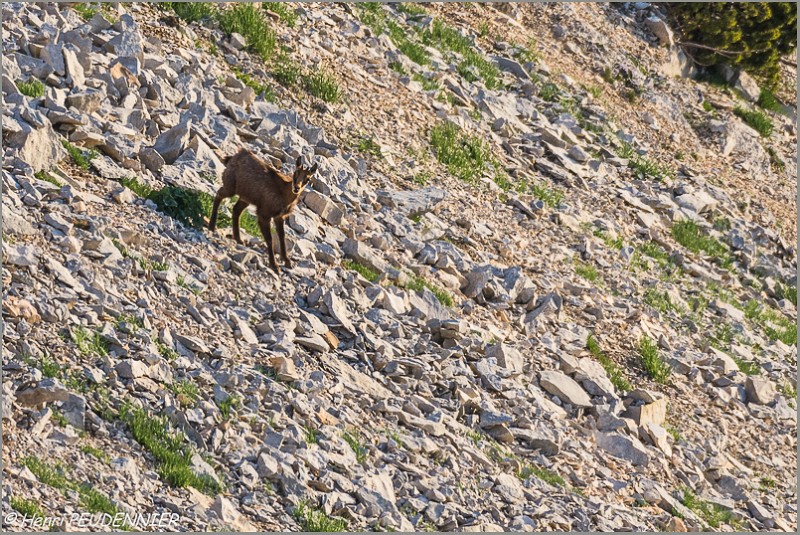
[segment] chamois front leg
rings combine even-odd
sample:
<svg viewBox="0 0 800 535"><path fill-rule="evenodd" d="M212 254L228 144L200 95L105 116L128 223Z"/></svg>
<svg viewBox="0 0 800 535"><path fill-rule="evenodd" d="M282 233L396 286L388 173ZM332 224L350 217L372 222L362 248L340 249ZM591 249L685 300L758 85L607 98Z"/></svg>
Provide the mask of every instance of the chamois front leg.
<svg viewBox="0 0 800 535"><path fill-rule="evenodd" d="M211 232L215 231L216 223L218 215L218 211L221 201L224 199L223 194L223 188L221 188L216 195L214 201L211 215L209 221L208 228Z"/></svg>
<svg viewBox="0 0 800 535"><path fill-rule="evenodd" d="M280 274L280 269L275 260L271 230L271 218L260 216L258 218L258 223L267 246L270 266L276 273Z"/></svg>
<svg viewBox="0 0 800 535"><path fill-rule="evenodd" d="M286 245L284 224L285 220L283 217L276 217L275 220L277 232L280 242L281 251L281 255L287 268L292 269L292 264L288 255L288 250Z"/></svg>
<svg viewBox="0 0 800 535"><path fill-rule="evenodd" d="M241 199L239 199L234 205L232 212L232 221L233 237L235 241L239 244L243 243L240 236L240 218L242 213L249 204Z"/></svg>

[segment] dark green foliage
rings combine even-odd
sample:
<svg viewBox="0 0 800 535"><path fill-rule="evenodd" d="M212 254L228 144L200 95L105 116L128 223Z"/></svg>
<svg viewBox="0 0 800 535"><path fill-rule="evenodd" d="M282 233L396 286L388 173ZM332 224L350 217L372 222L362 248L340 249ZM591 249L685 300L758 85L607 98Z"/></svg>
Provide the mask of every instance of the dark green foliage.
<svg viewBox="0 0 800 535"><path fill-rule="evenodd" d="M769 137L773 130L773 122L762 112L754 110L748 110L738 105L734 110L734 114L741 118L744 122L758 132L763 137Z"/></svg>
<svg viewBox="0 0 800 535"><path fill-rule="evenodd" d="M153 191L148 198L157 204L160 210L186 225L199 229L205 225L203 214L207 211L204 206L212 202L211 199L207 194L175 186L168 185L159 190Z"/></svg>
<svg viewBox="0 0 800 535"><path fill-rule="evenodd" d="M779 72L779 61L781 57L794 51L797 45L797 29L796 4L787 2L722 2L700 3L679 2L668 4L668 11L673 23L682 35L682 42L693 58L702 65L730 64L751 72L760 78L771 88L777 84ZM702 48L694 44L713 49Z"/></svg>

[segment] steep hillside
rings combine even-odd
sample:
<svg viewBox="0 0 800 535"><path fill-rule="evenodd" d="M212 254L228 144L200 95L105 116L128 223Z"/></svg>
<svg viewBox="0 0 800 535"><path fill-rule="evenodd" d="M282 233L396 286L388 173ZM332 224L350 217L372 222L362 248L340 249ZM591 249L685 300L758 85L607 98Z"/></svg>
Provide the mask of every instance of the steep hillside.
<svg viewBox="0 0 800 535"><path fill-rule="evenodd" d="M675 76L685 67L656 8L646 4L234 4L204 5L3 3L3 518L9 531L30 531L21 518L91 513L166 514L169 522L149 525L131 516L113 527L146 530L605 531L796 531L796 110L776 102L769 111L746 76L734 87ZM293 268L271 271L253 211L243 215L244 246L231 239L229 201L215 233L204 227L228 157L244 146L291 173L298 156L320 167L286 226ZM795 88L796 70L786 68L784 84Z"/></svg>

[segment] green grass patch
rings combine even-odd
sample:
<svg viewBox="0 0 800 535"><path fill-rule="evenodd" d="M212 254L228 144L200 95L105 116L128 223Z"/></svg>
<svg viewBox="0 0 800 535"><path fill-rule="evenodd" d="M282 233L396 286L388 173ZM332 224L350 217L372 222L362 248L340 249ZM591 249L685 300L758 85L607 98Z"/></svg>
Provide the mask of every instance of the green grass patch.
<svg viewBox="0 0 800 535"><path fill-rule="evenodd" d="M668 253L658 244L652 241L647 241L639 247L639 251L655 260L659 268L663 269L672 264Z"/></svg>
<svg viewBox="0 0 800 535"><path fill-rule="evenodd" d="M732 512L718 505L702 499L695 495L693 491L687 487L683 487L681 491L683 495L682 504L691 510L696 514L709 526L713 528L719 528L721 524L728 524L737 531L741 524L734 519Z"/></svg>
<svg viewBox="0 0 800 535"><path fill-rule="evenodd" d="M516 60L522 63L535 63L541 59L540 55L535 50L537 44L535 39L530 38L525 46L517 45L517 49L513 55Z"/></svg>
<svg viewBox="0 0 800 535"><path fill-rule="evenodd" d="M551 470L530 465L526 465L521 468L517 474L518 478L522 480L525 480L532 476L536 477L541 480L551 485L559 487L565 487L566 483L562 476Z"/></svg>
<svg viewBox="0 0 800 535"><path fill-rule="evenodd" d="M535 198L540 200L547 206L554 209L558 208L564 200L564 196L563 192L547 186L539 184L534 184L531 189L531 193Z"/></svg>
<svg viewBox="0 0 800 535"><path fill-rule="evenodd" d="M213 19L216 13L216 8L215 4L208 2L164 2L159 5L164 8L172 11L181 19L189 23L199 21L205 19Z"/></svg>
<svg viewBox="0 0 800 535"><path fill-rule="evenodd" d="M82 355L87 356L91 355L104 356L108 354L109 347L108 343L104 340L99 332L89 331L83 327L79 326L70 331L70 335L78 350Z"/></svg>
<svg viewBox="0 0 800 535"><path fill-rule="evenodd" d="M641 364L649 376L655 381L662 384L666 384L671 374L671 370L668 364L660 358L657 344L648 336L644 336L640 341L638 349Z"/></svg>
<svg viewBox="0 0 800 535"><path fill-rule="evenodd" d="M593 233L594 236L598 237L609 247L617 250L621 250L624 246L624 240L619 236L612 238L609 234L604 231L600 229L596 229Z"/></svg>
<svg viewBox="0 0 800 535"><path fill-rule="evenodd" d="M775 292L777 300L785 299L791 302L795 307L797 304L797 287L790 285L786 285L782 283L777 283Z"/></svg>
<svg viewBox="0 0 800 535"><path fill-rule="evenodd" d="M430 28L425 30L422 34L422 40L424 44L435 47L441 50L455 52L464 55L472 51L473 47L471 40L456 29L447 25L439 19L434 19Z"/></svg>
<svg viewBox="0 0 800 535"><path fill-rule="evenodd" d="M319 441L319 437L316 429L309 426L304 426L304 438L307 444L317 444Z"/></svg>
<svg viewBox="0 0 800 535"><path fill-rule="evenodd" d="M292 87L298 84L302 77L302 69L300 65L287 54L282 52L278 56L271 64L270 74L282 85L286 87Z"/></svg>
<svg viewBox="0 0 800 535"><path fill-rule="evenodd" d="M351 448L355 454L358 462L362 464L365 462L368 452L363 443L363 439L360 432L356 430L352 431L343 432L342 438Z"/></svg>
<svg viewBox="0 0 800 535"><path fill-rule="evenodd" d="M418 73L412 74L412 79L420 83L425 91L439 90L440 86L438 82L434 80L428 78Z"/></svg>
<svg viewBox="0 0 800 535"><path fill-rule="evenodd" d="M772 134L773 128L773 124L771 120L767 115L760 111L754 110L748 110L739 106L734 109L733 113L739 117L749 126L758 132L763 137L768 137Z"/></svg>
<svg viewBox="0 0 800 535"><path fill-rule="evenodd" d="M266 61L272 57L276 49L276 36L264 14L255 4L243 3L235 3L232 8L218 12L217 19L221 29L229 36L233 33L238 33L244 37L247 44L247 48Z"/></svg>
<svg viewBox="0 0 800 535"><path fill-rule="evenodd" d="M757 105L766 110L777 113L782 113L783 111L782 107L780 103L777 99L774 93L768 89L761 89L759 97L757 101Z"/></svg>
<svg viewBox="0 0 800 535"><path fill-rule="evenodd" d="M487 143L478 136L473 136L465 133L454 123L445 121L437 124L430 130L430 142L436 154L437 160L446 166L449 172L465 182L473 183L490 168L496 176L502 167L491 151Z"/></svg>
<svg viewBox="0 0 800 535"><path fill-rule="evenodd" d="M550 102L554 102L559 96L561 92L559 87L555 83L547 82L539 89L539 97L543 100Z"/></svg>
<svg viewBox="0 0 800 535"><path fill-rule="evenodd" d="M503 87L501 71L494 63L488 60L480 54L474 51L470 51L464 55L462 60L456 67L457 72L466 80L470 82L481 80L488 89L497 89Z"/></svg>
<svg viewBox="0 0 800 535"><path fill-rule="evenodd" d="M226 398L217 404L224 420L229 420L233 414L233 411L241 407L242 403L241 397L237 395L231 395Z"/></svg>
<svg viewBox="0 0 800 535"><path fill-rule="evenodd" d="M37 518L45 517L45 511L34 501L29 499L12 496L10 499L10 504L12 508L30 519Z"/></svg>
<svg viewBox="0 0 800 535"><path fill-rule="evenodd" d="M628 165L634 172L646 177L650 177L658 181L674 177L674 173L672 169L638 153L630 144L623 142L621 150L619 152L620 157L628 160Z"/></svg>
<svg viewBox="0 0 800 535"><path fill-rule="evenodd" d="M292 513L294 518L300 525L305 532L345 532L348 526L346 520L341 518L329 516L323 511L312 506L308 500L304 500L297 505Z"/></svg>
<svg viewBox="0 0 800 535"><path fill-rule="evenodd" d="M782 314L770 308L760 306L756 300L749 300L744 309L746 317L760 326L771 340L778 340L790 346L797 346L797 327L795 323L791 321Z"/></svg>
<svg viewBox="0 0 800 535"><path fill-rule="evenodd" d="M418 292L422 292L424 288L428 288L434 295L441 304L448 307L452 307L454 304L454 300L451 294L447 291L429 282L423 278L418 276L411 276L408 282L403 286L408 290L413 290Z"/></svg>
<svg viewBox="0 0 800 535"><path fill-rule="evenodd" d="M399 12L407 14L413 16L417 16L427 14L427 11L422 7L415 3L409 2L397 4L397 9Z"/></svg>
<svg viewBox="0 0 800 535"><path fill-rule="evenodd" d="M766 147L766 151L770 159L770 167L774 170L778 172L782 172L785 170L786 166L785 162L781 159L777 151L771 146Z"/></svg>
<svg viewBox="0 0 800 535"><path fill-rule="evenodd" d="M657 310L663 314L667 314L671 311L675 311L679 313L685 312L681 306L672 302L668 292L659 292L656 288L652 287L647 289L644 295L644 302Z"/></svg>
<svg viewBox="0 0 800 535"><path fill-rule="evenodd" d="M170 361L174 360L180 356L175 350L169 347L158 339L155 343L158 349L159 353L165 360Z"/></svg>
<svg viewBox="0 0 800 535"><path fill-rule="evenodd" d="M717 263L722 267L729 270L733 264L733 259L727 246L718 240L705 234L697 224L697 223L691 220L682 220L674 223L672 229L672 235L678 243L685 247L692 252L697 254L704 253L714 258Z"/></svg>
<svg viewBox="0 0 800 535"><path fill-rule="evenodd" d="M51 464L33 456L29 456L22 459L22 464L28 468L37 478L40 482L63 492L71 491L78 493L79 504L91 513L105 513L113 516L118 512L117 508L106 495L96 490L89 483L79 483L69 477L67 469L59 462Z"/></svg>
<svg viewBox="0 0 800 535"><path fill-rule="evenodd" d="M407 75L408 73L402 63L397 61L393 61L389 63L389 68L394 71L403 76Z"/></svg>
<svg viewBox="0 0 800 535"><path fill-rule="evenodd" d="M321 99L326 102L333 103L339 101L341 94L339 84L336 78L331 73L324 69L320 69L313 72L303 75L302 79L304 88L312 95Z"/></svg>
<svg viewBox="0 0 800 535"><path fill-rule="evenodd" d="M282 23L291 28L295 27L298 16L285 2L262 2L262 6L266 9L276 14Z"/></svg>
<svg viewBox="0 0 800 535"><path fill-rule="evenodd" d="M200 393L196 383L189 379L183 379L183 380L170 384L168 389L172 392L180 406L185 408L190 407L194 407L200 398Z"/></svg>
<svg viewBox="0 0 800 535"><path fill-rule="evenodd" d="M430 63L430 56L424 45L410 39L411 32L402 28L395 22L391 20L385 20L385 26L392 41L403 54L419 65L426 65Z"/></svg>
<svg viewBox="0 0 800 535"><path fill-rule="evenodd" d="M108 463L110 459L109 455L104 451L98 448L96 448L90 445L82 445L79 450L84 453L92 456L105 463Z"/></svg>
<svg viewBox="0 0 800 535"><path fill-rule="evenodd" d="M171 486L176 487L193 487L203 492L217 492L221 489L212 478L194 473L191 468L191 461L192 453L186 442L186 437L182 432L171 429L166 418L153 415L141 408L137 408L127 403L122 406L120 413L120 419L127 424L128 428L136 441L154 457L158 465L157 470L161 478Z"/></svg>
<svg viewBox="0 0 800 535"><path fill-rule="evenodd" d="M586 347L590 354L594 356L603 367L612 383L617 390L623 392L628 392L633 389L625 377L620 367L615 363L603 352L594 336L590 335L587 339L587 343Z"/></svg>
<svg viewBox="0 0 800 535"><path fill-rule="evenodd" d="M680 431L678 428L672 425L665 425L665 427L664 427L667 432L673 439L676 443L680 441L682 438Z"/></svg>
<svg viewBox="0 0 800 535"><path fill-rule="evenodd" d="M370 155L376 157L381 157L381 149L380 145L376 142L372 136L361 136L358 141L356 147L359 152Z"/></svg>
<svg viewBox="0 0 800 535"><path fill-rule="evenodd" d="M342 261L342 266L346 269L356 272L360 274L369 281L373 283L377 281L381 274L366 266L353 260L346 259Z"/></svg>
<svg viewBox="0 0 800 535"><path fill-rule="evenodd" d="M592 282L596 282L599 278L599 273L596 267L592 265L581 262L576 262L575 268L575 272L580 276L586 280Z"/></svg>
<svg viewBox="0 0 800 535"><path fill-rule="evenodd" d="M60 181L52 174L46 171L42 170L35 173L35 177L40 180L50 183L58 187L62 187L64 184Z"/></svg>
<svg viewBox="0 0 800 535"><path fill-rule="evenodd" d="M38 98L44 96L45 92L45 86L39 79L32 78L27 81L18 80L16 83L17 89L24 95L33 98Z"/></svg>
<svg viewBox="0 0 800 535"><path fill-rule="evenodd" d="M254 90L257 96L263 96L264 99L270 102L275 102L276 96L270 87L265 83L248 74L243 72L236 67L232 67L232 70L237 79L238 79L248 87Z"/></svg>
<svg viewBox="0 0 800 535"><path fill-rule="evenodd" d="M99 156L99 154L96 150L92 149L85 151L67 141L62 139L62 144L74 163L79 167L87 171L90 167L91 160Z"/></svg>

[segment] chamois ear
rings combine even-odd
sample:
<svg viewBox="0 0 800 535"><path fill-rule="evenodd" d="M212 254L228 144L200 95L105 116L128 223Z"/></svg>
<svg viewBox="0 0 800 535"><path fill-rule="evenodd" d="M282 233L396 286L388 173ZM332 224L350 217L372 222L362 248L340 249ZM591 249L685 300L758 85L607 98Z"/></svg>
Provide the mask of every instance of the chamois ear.
<svg viewBox="0 0 800 535"><path fill-rule="evenodd" d="M313 174L317 171L318 167L318 163L316 163L310 168L309 172L309 176Z"/></svg>
<svg viewBox="0 0 800 535"><path fill-rule="evenodd" d="M301 168L302 164L302 155L299 155L296 161L296 168Z"/></svg>

